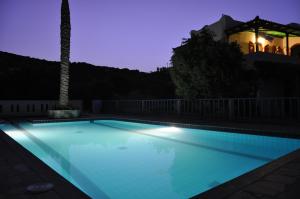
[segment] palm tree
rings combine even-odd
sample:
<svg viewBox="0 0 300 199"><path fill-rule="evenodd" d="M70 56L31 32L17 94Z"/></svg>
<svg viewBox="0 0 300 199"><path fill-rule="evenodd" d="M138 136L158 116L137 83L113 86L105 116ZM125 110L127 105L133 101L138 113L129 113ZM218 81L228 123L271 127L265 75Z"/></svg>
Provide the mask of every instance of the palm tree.
<svg viewBox="0 0 300 199"><path fill-rule="evenodd" d="M70 48L70 36L71 30L70 17L70 13L68 0L62 0L61 11L61 23L60 27L61 45L61 63L60 84L60 88L59 105L62 107L67 107L69 103L69 93L68 95L69 87L69 68Z"/></svg>

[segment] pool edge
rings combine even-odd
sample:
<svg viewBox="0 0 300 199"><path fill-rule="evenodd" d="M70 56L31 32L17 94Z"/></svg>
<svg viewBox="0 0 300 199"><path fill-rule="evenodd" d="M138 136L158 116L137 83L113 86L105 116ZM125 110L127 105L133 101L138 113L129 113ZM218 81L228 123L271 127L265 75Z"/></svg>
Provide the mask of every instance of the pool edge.
<svg viewBox="0 0 300 199"><path fill-rule="evenodd" d="M65 198L84 199L90 198L90 197L70 182L63 177L58 173L42 161L31 153L17 142L4 132L0 128L0 138L14 154L20 158L25 165L31 169L33 169L36 175L47 182L53 183L54 185L53 191L61 198ZM31 184L24 185L24 191L23 194L29 197L39 197L39 194L35 194L31 195L25 191L26 187Z"/></svg>
<svg viewBox="0 0 300 199"><path fill-rule="evenodd" d="M274 173L276 170L281 169L286 165L294 160L300 159L300 149L298 149L278 158L268 163L248 172L242 175L228 181L218 186L201 193L191 197L191 199L208 199L212 198L217 199L221 199L228 198L236 193L241 191L249 185L261 181L259 180L264 180L264 177L268 176L270 174Z"/></svg>
<svg viewBox="0 0 300 199"><path fill-rule="evenodd" d="M296 134L287 132L285 133L278 131L273 131L262 129L244 128L238 127L234 127L219 125L198 124L194 123L173 122L165 121L160 121L148 119L140 119L127 117L113 116L100 116L96 117L89 117L73 119L41 119L43 120L35 119L31 119L27 120L28 122L33 123L42 123L65 122L80 121L101 120L105 119L110 120L117 120L131 122L144 123L162 125L173 126L185 128L199 129L206 130L217 131L221 131L229 133L237 133L254 135L269 136L274 137L291 138L295 138L300 139L300 134Z"/></svg>
<svg viewBox="0 0 300 199"><path fill-rule="evenodd" d="M287 154L268 163L260 167L250 171L218 186L196 195L191 197L193 199L197 198L201 199L212 198L228 198L237 192L242 191L242 189L253 183L258 182L259 180L272 173L276 170L298 158L300 159L300 149ZM153 124L175 125L179 125L180 127L205 129L223 131L223 128L213 128L217 126L205 125L189 124L169 122L165 122L149 120L142 120L129 118L119 117L109 117L105 116L103 117L97 117L83 118L75 120L35 120L30 122L44 123L42 122L53 122L76 121L84 121L102 119L120 120L124 121L139 122L145 122ZM299 138L299 136L290 136L290 134L282 134L281 136L277 134L270 134L270 132L262 130L262 131L258 130L253 133L249 133L247 134L263 135L279 137L284 137ZM247 133L243 131L249 131L249 129L234 128L233 133ZM228 131L232 130L232 128L226 128L224 131ZM202 128L206 126L208 128Z"/></svg>

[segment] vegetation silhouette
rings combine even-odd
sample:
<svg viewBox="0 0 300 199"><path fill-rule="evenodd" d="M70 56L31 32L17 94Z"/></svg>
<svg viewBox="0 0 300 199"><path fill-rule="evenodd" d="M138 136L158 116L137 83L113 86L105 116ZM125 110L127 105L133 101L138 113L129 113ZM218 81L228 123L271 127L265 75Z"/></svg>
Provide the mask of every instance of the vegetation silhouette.
<svg viewBox="0 0 300 199"><path fill-rule="evenodd" d="M251 95L251 91L255 85L253 80L253 71L244 69L243 64L243 55L238 45L239 44L220 41L215 41L213 38L213 34L208 30L204 29L200 34L191 34L191 38L184 40L181 46L173 49L172 63L173 67L171 72L173 81L176 86L176 94L185 98L192 99L202 97L220 97L247 96Z"/></svg>
<svg viewBox="0 0 300 199"><path fill-rule="evenodd" d="M175 98L174 87L169 72L169 68L162 68L158 71L147 73L136 70L122 69L103 66L96 66L86 63L70 63L70 99L82 99L87 101L93 99L143 99L166 98ZM0 88L1 90L0 99L42 99L46 100L48 99L57 100L59 95L60 62L50 61L32 58L4 52L0 52Z"/></svg>

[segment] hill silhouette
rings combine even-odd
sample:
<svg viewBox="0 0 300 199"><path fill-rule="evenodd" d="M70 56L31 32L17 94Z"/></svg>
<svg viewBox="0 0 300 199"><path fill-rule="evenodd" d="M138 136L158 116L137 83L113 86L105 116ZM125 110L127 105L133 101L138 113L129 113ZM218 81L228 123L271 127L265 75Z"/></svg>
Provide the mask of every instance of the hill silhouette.
<svg viewBox="0 0 300 199"><path fill-rule="evenodd" d="M102 66L96 66L86 63L70 63L70 98L87 100L94 99L134 99L163 98L174 97L174 86L171 80L167 67L150 73L141 72L137 70L122 69ZM0 52L0 99L58 99L59 91L60 64L59 62L43 60L14 54L5 52Z"/></svg>

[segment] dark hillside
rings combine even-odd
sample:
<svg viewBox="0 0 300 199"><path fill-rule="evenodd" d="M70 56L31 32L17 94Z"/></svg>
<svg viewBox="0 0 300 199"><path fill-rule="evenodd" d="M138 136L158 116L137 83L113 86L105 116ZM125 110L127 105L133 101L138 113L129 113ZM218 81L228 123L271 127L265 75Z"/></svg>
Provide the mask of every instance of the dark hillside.
<svg viewBox="0 0 300 199"><path fill-rule="evenodd" d="M73 99L134 99L159 98L174 97L174 87L170 77L168 69L163 69L155 72L149 73L140 72L136 70L123 69L92 65L85 63L71 63L70 70L70 97ZM0 99L57 99L59 94L59 77L60 67L59 62L47 61L13 54L4 52L0 52Z"/></svg>

